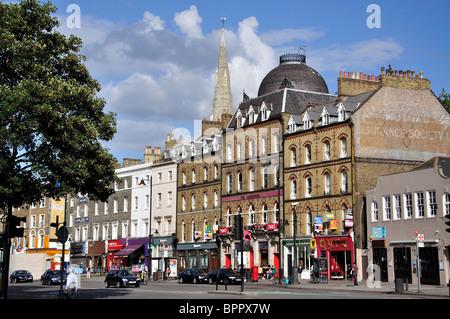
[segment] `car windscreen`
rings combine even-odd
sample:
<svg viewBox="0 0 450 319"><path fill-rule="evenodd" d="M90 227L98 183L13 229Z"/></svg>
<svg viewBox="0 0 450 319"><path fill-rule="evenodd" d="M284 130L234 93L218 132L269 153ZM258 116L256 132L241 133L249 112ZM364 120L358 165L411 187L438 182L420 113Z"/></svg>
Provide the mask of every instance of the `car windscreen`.
<svg viewBox="0 0 450 319"><path fill-rule="evenodd" d="M120 276L133 276L134 274L129 270L120 270L119 273Z"/></svg>

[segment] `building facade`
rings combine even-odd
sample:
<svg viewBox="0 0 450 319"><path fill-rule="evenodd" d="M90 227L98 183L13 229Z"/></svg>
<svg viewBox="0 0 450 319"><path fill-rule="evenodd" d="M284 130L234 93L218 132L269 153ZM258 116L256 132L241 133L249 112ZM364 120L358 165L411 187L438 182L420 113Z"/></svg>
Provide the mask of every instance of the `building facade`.
<svg viewBox="0 0 450 319"><path fill-rule="evenodd" d="M406 172L382 176L378 178L376 187L366 192L366 204L369 213L367 227L367 232L369 236L369 263L376 266L378 277L373 279L392 282L399 277L410 284L418 285L419 258L420 261L421 284L444 285L449 281L450 260L449 255L450 236L445 230L445 215L450 213L450 157L435 157L411 170Z"/></svg>

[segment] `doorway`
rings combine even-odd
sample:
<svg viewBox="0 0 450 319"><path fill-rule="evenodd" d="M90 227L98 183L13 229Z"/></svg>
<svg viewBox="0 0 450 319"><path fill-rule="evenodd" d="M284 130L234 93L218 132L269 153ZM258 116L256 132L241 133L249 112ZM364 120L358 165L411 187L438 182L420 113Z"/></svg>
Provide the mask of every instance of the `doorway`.
<svg viewBox="0 0 450 319"><path fill-rule="evenodd" d="M383 282L388 282L388 274L387 253L387 249L385 248L373 248L373 263L377 265L379 265L378 266L380 270L380 280Z"/></svg>

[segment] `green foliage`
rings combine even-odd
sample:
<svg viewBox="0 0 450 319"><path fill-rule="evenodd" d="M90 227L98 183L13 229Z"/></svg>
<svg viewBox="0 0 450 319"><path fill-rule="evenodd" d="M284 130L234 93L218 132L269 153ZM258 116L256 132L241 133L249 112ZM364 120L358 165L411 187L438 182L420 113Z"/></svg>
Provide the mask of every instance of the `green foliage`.
<svg viewBox="0 0 450 319"><path fill-rule="evenodd" d="M450 114L450 97L446 92L444 88L443 88L438 98L439 100L443 105Z"/></svg>
<svg viewBox="0 0 450 319"><path fill-rule="evenodd" d="M104 114L105 101L95 96L101 88L98 82L91 77L84 63L85 59L79 52L82 44L81 39L72 35L68 38L54 29L60 24L52 15L57 9L49 2L41 4L39 0L22 0L18 3L9 4L0 3L0 95L0 207L10 204L18 205L37 201L42 195L51 196L59 196L66 193L80 193L88 195L92 199L106 200L113 191L111 185L117 178L115 171L115 158L102 146L101 141L110 141L116 132L116 119L113 113ZM55 187L58 181L62 186Z"/></svg>

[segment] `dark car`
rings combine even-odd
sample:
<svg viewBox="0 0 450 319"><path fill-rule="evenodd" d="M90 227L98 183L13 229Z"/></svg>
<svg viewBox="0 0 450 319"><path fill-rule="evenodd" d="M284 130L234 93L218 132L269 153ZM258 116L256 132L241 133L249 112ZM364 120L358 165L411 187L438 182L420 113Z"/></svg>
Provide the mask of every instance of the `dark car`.
<svg viewBox="0 0 450 319"><path fill-rule="evenodd" d="M106 288L107 288L111 286L118 287L116 288L123 287L132 286L139 287L141 282L140 278L132 273L130 270L126 269L121 269L123 270L111 270L107 275L104 282Z"/></svg>
<svg viewBox="0 0 450 319"><path fill-rule="evenodd" d="M242 278L240 274L231 269L219 268L220 269L215 269L212 271L208 273L207 278L209 284L214 284L217 280L219 283L224 282L222 283L234 284L241 283Z"/></svg>
<svg viewBox="0 0 450 319"><path fill-rule="evenodd" d="M59 284L61 283L61 270L46 270L46 271L41 277L41 279L42 285L48 284L46 285ZM63 284L65 284L66 283L67 275L65 272L63 275Z"/></svg>
<svg viewBox="0 0 450 319"><path fill-rule="evenodd" d="M33 282L33 277L31 273L29 271L25 270L19 270L12 272L12 274L10 276L10 281L11 283L16 282L16 283L21 282Z"/></svg>
<svg viewBox="0 0 450 319"><path fill-rule="evenodd" d="M194 284L207 282L207 273L201 270L195 269L185 269L185 270L179 273L178 276L178 282L181 283L189 282L194 283Z"/></svg>

